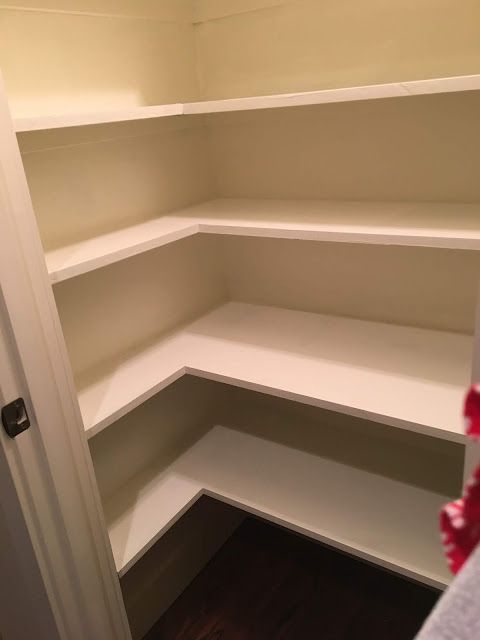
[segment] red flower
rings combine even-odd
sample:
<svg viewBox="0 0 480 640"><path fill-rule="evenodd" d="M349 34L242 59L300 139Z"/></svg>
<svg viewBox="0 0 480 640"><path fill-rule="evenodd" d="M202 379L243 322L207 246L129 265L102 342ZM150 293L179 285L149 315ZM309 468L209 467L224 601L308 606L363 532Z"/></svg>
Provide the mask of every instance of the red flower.
<svg viewBox="0 0 480 640"><path fill-rule="evenodd" d="M465 428L467 435L476 440L480 440L480 385L476 384L471 387L466 397L464 410L465 424Z"/></svg>
<svg viewBox="0 0 480 640"><path fill-rule="evenodd" d="M442 540L450 567L453 573L457 573L480 540L480 467L477 467L472 477L467 484L462 498L446 505L442 510L440 516L440 527L442 534ZM471 386L466 398L464 413L467 435L476 440L480 440L480 385Z"/></svg>

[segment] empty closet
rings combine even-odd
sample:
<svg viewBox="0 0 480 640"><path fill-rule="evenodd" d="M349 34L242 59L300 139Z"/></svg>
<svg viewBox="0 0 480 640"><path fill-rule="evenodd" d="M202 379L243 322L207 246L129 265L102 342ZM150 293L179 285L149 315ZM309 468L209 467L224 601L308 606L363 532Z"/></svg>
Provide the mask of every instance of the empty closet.
<svg viewBox="0 0 480 640"><path fill-rule="evenodd" d="M43 246L45 291L64 364L62 394L69 394L76 428L84 444L89 487L99 505L108 571L121 583L135 639L155 621L147 604L153 590L166 607L238 524L242 512L250 512L420 582L443 589L451 578L440 548L437 520L440 505L459 493L468 459L461 415L463 395L479 370L478 300L480 232L480 7L477 2L302 0L68 0L27 0L0 4L0 62L5 88L1 98L11 114L1 122L11 157L21 157L8 179L27 188L35 216L21 230Z"/></svg>

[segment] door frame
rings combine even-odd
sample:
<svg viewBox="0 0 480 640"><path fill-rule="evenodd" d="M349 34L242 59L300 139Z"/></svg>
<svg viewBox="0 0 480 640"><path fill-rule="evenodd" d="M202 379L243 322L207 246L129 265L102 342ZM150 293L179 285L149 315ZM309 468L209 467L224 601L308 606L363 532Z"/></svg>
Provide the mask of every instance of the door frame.
<svg viewBox="0 0 480 640"><path fill-rule="evenodd" d="M50 619L50 635L39 636L41 627L37 628L37 637L56 640L132 640L105 523L68 357L42 248L24 169L3 83L0 76L0 398L3 405L20 396L25 399L32 426L12 441L2 430L0 437L0 477L11 478L2 497L3 509L10 528L20 540L28 570L40 577L49 611L44 608L45 630ZM24 523L26 536L21 537L13 520L15 512ZM56 630L52 636L52 623Z"/></svg>

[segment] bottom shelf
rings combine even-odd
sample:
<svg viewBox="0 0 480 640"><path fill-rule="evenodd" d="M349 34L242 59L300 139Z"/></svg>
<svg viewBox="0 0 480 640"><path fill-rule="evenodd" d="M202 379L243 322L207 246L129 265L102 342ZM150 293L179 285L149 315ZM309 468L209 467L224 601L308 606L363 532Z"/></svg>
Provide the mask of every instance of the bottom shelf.
<svg viewBox="0 0 480 640"><path fill-rule="evenodd" d="M441 589L449 583L449 573L442 555L437 523L439 510L447 497L323 458L292 448L221 426L216 426L166 469L151 468L138 475L112 497L106 504L106 517L117 570L122 576L202 494L208 495L394 571Z"/></svg>

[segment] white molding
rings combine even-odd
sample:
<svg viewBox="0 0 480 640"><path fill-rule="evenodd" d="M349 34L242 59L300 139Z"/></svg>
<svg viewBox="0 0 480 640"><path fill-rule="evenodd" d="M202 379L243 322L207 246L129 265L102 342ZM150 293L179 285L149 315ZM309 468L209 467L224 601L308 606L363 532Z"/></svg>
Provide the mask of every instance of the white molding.
<svg viewBox="0 0 480 640"><path fill-rule="evenodd" d="M5 306L11 321L13 341L22 367L23 389L31 410L32 428L16 439L17 458L16 483L20 498L22 489L29 498L22 506L37 553L52 607L55 611L62 640L82 640L86 638L108 640L130 640L130 633L106 532L88 451L84 437L73 382L43 255L27 184L4 89L0 86L0 269L0 282Z"/></svg>

